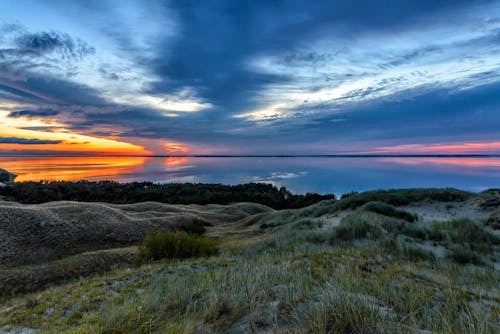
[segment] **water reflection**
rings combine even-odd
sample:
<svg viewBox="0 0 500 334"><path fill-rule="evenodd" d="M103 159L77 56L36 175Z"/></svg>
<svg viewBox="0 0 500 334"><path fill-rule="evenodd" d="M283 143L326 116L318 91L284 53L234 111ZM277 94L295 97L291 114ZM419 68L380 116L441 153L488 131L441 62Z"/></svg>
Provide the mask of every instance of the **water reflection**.
<svg viewBox="0 0 500 334"><path fill-rule="evenodd" d="M500 158L432 158L428 157L420 158L272 158L201 158L179 157L158 158L148 157L0 157L0 166L19 175L17 181L40 180L113 180L121 182L146 181L161 182L193 182L234 184L250 182L267 182L279 186L283 185L295 192L314 192L339 194L354 190L359 191L384 188L421 187L455 187L463 189L477 191L500 186Z"/></svg>
<svg viewBox="0 0 500 334"><path fill-rule="evenodd" d="M140 169L146 162L147 158L141 157L8 157L0 157L0 164L1 167L18 175L16 181L62 180L66 181L84 180L102 180L107 179L120 181L123 175L129 175L138 173Z"/></svg>

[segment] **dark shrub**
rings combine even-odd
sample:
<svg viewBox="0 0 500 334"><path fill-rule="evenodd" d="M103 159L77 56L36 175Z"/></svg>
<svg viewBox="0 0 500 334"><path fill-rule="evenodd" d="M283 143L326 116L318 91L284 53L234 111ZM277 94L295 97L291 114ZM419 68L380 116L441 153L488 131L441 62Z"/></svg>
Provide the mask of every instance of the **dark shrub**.
<svg viewBox="0 0 500 334"><path fill-rule="evenodd" d="M480 255L468 247L461 245L451 245L448 250L446 256L448 258L459 264L466 264L468 263L480 265L484 264L484 262Z"/></svg>
<svg viewBox="0 0 500 334"><path fill-rule="evenodd" d="M218 248L215 241L207 237L190 235L184 232L169 232L154 230L149 230L141 246L139 251L141 259L150 259L155 260L163 258L183 258L198 257L214 255L218 253Z"/></svg>
<svg viewBox="0 0 500 334"><path fill-rule="evenodd" d="M200 219L194 219L182 226L182 230L190 234L201 236L202 235L206 232L206 230L205 226L211 226L211 224L207 223Z"/></svg>

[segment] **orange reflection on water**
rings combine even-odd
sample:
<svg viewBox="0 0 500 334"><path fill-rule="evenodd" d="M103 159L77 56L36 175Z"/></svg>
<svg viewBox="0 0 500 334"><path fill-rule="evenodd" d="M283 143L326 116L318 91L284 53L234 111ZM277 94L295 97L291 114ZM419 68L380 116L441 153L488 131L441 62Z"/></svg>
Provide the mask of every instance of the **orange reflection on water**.
<svg viewBox="0 0 500 334"><path fill-rule="evenodd" d="M52 181L56 180L65 181L88 180L109 180L124 181L126 176L139 171L149 158L145 157L104 157L97 156L93 157L0 157L0 167L18 175L15 181L33 181L48 180Z"/></svg>
<svg viewBox="0 0 500 334"><path fill-rule="evenodd" d="M169 157L165 159L164 162L166 166L176 166L185 165L191 162L191 158L187 157Z"/></svg>

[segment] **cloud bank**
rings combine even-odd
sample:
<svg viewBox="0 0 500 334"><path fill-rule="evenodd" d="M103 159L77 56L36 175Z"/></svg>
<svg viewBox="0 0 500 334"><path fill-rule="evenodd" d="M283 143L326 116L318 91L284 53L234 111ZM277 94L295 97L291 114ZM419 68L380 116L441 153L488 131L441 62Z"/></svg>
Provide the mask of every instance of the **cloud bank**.
<svg viewBox="0 0 500 334"><path fill-rule="evenodd" d="M7 112L3 127L64 132L133 144L155 154L198 153L328 154L332 153L375 152L381 148L394 147L411 151L430 144L444 151L468 143L480 145L498 141L500 95L500 1L356 1L339 0L308 3L297 1L212 1L198 2L129 1L102 3L92 1L54 2L18 1L12 5L0 4L0 11L8 14L9 21L0 23L0 111Z"/></svg>

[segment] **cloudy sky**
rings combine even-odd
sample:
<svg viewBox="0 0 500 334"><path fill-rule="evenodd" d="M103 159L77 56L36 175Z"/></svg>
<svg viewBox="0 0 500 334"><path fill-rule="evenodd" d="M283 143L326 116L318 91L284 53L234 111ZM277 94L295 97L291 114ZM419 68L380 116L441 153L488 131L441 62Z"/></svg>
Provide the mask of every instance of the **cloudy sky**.
<svg viewBox="0 0 500 334"><path fill-rule="evenodd" d="M152 154L297 154L368 153L500 153L500 1L466 0L443 1L427 0L230 1L156 1L150 0L90 1L44 1L2 0L0 4L0 153L48 153L52 152Z"/></svg>

